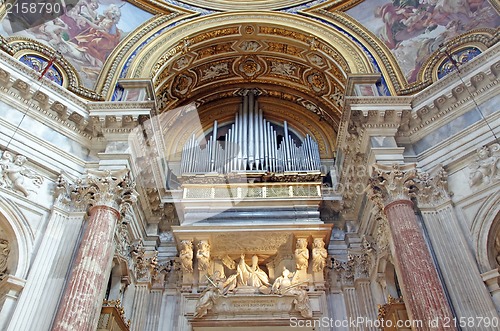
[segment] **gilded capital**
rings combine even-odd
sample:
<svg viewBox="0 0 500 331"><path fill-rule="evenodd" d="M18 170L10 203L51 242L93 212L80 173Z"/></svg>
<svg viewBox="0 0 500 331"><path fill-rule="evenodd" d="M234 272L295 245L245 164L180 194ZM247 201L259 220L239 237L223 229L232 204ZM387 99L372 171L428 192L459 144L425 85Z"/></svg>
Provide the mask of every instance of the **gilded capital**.
<svg viewBox="0 0 500 331"><path fill-rule="evenodd" d="M392 165L374 164L372 176L369 180L369 187L367 188L371 200L375 203L382 209L390 203L399 200L409 200L413 197L415 188L415 180L417 177L417 172L414 164L398 164L396 163Z"/></svg>
<svg viewBox="0 0 500 331"><path fill-rule="evenodd" d="M83 179L77 180L71 192L72 198L77 206L85 206L89 207L96 206L108 206L118 211L123 215L137 199L137 193L135 190L135 182L131 180L128 168L119 170L98 170L88 171L88 175Z"/></svg>

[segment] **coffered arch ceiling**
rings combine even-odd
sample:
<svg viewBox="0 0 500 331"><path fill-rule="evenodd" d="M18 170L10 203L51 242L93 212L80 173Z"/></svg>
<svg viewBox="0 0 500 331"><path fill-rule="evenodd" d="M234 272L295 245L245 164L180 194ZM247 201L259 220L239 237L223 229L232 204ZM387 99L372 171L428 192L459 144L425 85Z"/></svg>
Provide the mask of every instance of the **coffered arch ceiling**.
<svg viewBox="0 0 500 331"><path fill-rule="evenodd" d="M259 101L266 117L278 120L292 120L298 129L315 137L323 148L323 157L330 157L342 111L343 99L348 73L372 73L373 69L365 54L353 42L337 31L328 29L306 19L282 13L245 12L215 15L176 27L140 52L128 70L128 77L138 77L151 76L161 113L192 102L197 104L201 116L217 113L220 117L234 116L241 98L239 91L246 88L255 88L259 90ZM211 122L201 118L202 124L210 126Z"/></svg>

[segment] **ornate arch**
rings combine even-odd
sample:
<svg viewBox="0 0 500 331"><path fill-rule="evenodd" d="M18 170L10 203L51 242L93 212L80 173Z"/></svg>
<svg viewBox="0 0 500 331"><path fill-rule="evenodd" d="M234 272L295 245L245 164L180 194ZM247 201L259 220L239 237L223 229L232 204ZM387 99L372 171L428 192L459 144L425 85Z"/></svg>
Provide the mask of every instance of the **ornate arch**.
<svg viewBox="0 0 500 331"><path fill-rule="evenodd" d="M474 243L476 258L478 262L480 271L483 273L495 268L492 252L494 245L495 236L498 231L500 231L500 220L499 216L500 212L500 193L496 192L484 201L474 219L472 224L473 224L471 231L475 234Z"/></svg>

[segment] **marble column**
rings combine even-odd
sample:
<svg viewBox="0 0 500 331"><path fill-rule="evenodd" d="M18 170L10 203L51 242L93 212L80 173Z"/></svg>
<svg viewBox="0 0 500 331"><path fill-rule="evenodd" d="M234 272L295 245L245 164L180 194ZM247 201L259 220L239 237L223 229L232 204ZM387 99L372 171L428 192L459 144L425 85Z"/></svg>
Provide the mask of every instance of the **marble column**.
<svg viewBox="0 0 500 331"><path fill-rule="evenodd" d="M446 321L453 321L453 315L427 245L413 209L413 203L410 199L415 189L415 180L417 173L414 165L405 165L395 164L391 166L375 164L370 182L371 199L384 211L388 222L393 244L393 253L396 269L408 314L411 319L423 324L419 330L457 330L450 322L448 328L444 325Z"/></svg>
<svg viewBox="0 0 500 331"><path fill-rule="evenodd" d="M108 279L111 270L114 251L114 243L113 238L116 225L121 216L136 198L136 193L134 189L134 184L129 177L128 170L124 169L116 171L89 171L87 178L79 181L72 191L72 195L77 205L89 205L89 215L82 239L74 260L72 270L65 288L53 326L53 330L58 331L68 330L75 331L85 330L90 331L96 329Z"/></svg>

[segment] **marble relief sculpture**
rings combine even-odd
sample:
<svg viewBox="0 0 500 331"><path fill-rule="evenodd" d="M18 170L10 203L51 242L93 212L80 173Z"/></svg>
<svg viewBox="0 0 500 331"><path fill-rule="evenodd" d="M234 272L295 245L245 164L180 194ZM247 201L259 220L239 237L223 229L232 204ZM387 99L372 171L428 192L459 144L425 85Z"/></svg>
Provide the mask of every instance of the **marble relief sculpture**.
<svg viewBox="0 0 500 331"><path fill-rule="evenodd" d="M202 240L197 244L198 249L196 254L198 262L198 270L202 271L206 271L209 268L210 264L210 245L207 240Z"/></svg>
<svg viewBox="0 0 500 331"><path fill-rule="evenodd" d="M245 261L245 257L242 253L239 263L237 267L237 282L238 286L248 286L258 288L270 286L269 279L266 273L259 267L258 262L258 257L255 255L252 256L252 262L251 266L247 265Z"/></svg>
<svg viewBox="0 0 500 331"><path fill-rule="evenodd" d="M26 197L33 193L36 193L43 182L43 178L25 167L24 165L28 159L23 155L19 155L15 156L8 151L4 151L0 160L0 186L20 192Z"/></svg>
<svg viewBox="0 0 500 331"><path fill-rule="evenodd" d="M477 155L476 159L469 167L471 171L470 172L469 183L470 187L473 187L491 183L492 182L500 177L500 144L495 143L489 146L484 146L480 148L476 151Z"/></svg>
<svg viewBox="0 0 500 331"><path fill-rule="evenodd" d="M328 255L327 251L324 246L325 244L322 238L315 238L313 244L314 247L312 251L312 257L313 265L312 267L314 272L322 272L326 264L327 255Z"/></svg>
<svg viewBox="0 0 500 331"><path fill-rule="evenodd" d="M217 270L211 277L206 276L207 280L209 281L208 285L205 289L201 294L199 299L196 305L195 310L194 318L200 318L206 315L208 312L212 308L219 298L223 295L224 291L225 283L221 277L220 278L220 274Z"/></svg>
<svg viewBox="0 0 500 331"><path fill-rule="evenodd" d="M230 294L239 294L240 292L246 295L251 294L267 295L290 296L294 297L293 301L294 309L299 312L305 318L312 318L312 311L308 295L306 290L300 287L304 282L299 282L295 271L292 275L289 270L284 266L282 275L277 278L272 285L269 281L269 277L266 272L259 267L258 262L258 256L252 255L252 264L248 265L245 261L245 257L243 253L236 267L236 273L233 274L226 278L222 277L219 271L214 272L211 276L205 276L208 281L208 285L201 293L195 308L194 318L200 318L206 315L209 310L213 308L220 298L225 297Z"/></svg>
<svg viewBox="0 0 500 331"><path fill-rule="evenodd" d="M308 266L309 258L309 252L307 246L307 239L305 238L301 238L297 239L297 247L295 251L295 257L296 269L299 270L306 270Z"/></svg>
<svg viewBox="0 0 500 331"><path fill-rule="evenodd" d="M183 240L182 242L181 240L181 248L179 256L181 261L181 268L184 272L188 273L192 273L193 271L193 255L194 257L193 249L193 245L191 241L187 240Z"/></svg>
<svg viewBox="0 0 500 331"><path fill-rule="evenodd" d="M9 241L5 239L0 239L0 281L6 275L7 271L7 265L8 257L10 252L10 248Z"/></svg>

